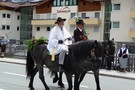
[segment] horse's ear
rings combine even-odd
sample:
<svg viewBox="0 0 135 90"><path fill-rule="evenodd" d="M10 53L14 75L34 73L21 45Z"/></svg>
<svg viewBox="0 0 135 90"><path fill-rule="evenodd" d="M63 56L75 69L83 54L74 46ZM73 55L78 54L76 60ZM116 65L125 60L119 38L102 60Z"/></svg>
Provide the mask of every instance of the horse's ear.
<svg viewBox="0 0 135 90"><path fill-rule="evenodd" d="M109 42L110 40L108 37L107 41Z"/></svg>
<svg viewBox="0 0 135 90"><path fill-rule="evenodd" d="M98 45L98 41L96 40L94 41L96 46Z"/></svg>

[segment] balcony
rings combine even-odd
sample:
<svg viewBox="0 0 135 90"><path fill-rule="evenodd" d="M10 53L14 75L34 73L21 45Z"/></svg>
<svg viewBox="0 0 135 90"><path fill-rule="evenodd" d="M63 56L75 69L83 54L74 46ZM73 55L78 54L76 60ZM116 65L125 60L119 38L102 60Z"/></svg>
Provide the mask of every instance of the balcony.
<svg viewBox="0 0 135 90"><path fill-rule="evenodd" d="M134 38L135 38L135 28L130 28L128 35L129 33L129 37Z"/></svg>
<svg viewBox="0 0 135 90"><path fill-rule="evenodd" d="M56 20L57 16L57 14L53 14L50 13L46 14L37 14L33 16L33 19L31 23L33 24L31 25L55 25Z"/></svg>
<svg viewBox="0 0 135 90"><path fill-rule="evenodd" d="M87 19L83 19L84 23L87 25L100 25L100 19L98 18L89 18ZM75 25L76 24L76 20L74 19L69 19L68 23L71 25Z"/></svg>
<svg viewBox="0 0 135 90"><path fill-rule="evenodd" d="M76 23L76 19L73 18L78 17L79 17L85 21L83 22L87 25L100 25L101 21L100 20L100 12L78 12L80 13L75 14L77 13L73 14L77 16L72 17L74 16L71 16L72 19L69 19L68 23L71 25L75 25Z"/></svg>
<svg viewBox="0 0 135 90"><path fill-rule="evenodd" d="M130 18L135 18L135 9L131 9L129 13Z"/></svg>

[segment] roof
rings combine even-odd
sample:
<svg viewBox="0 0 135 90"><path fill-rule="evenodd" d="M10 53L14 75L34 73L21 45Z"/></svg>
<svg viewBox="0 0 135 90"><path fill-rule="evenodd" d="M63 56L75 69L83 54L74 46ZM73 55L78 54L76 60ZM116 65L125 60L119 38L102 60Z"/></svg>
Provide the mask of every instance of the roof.
<svg viewBox="0 0 135 90"><path fill-rule="evenodd" d="M0 6L6 7L15 8L23 7L34 6L38 4L36 3L19 3L7 2L0 2Z"/></svg>
<svg viewBox="0 0 135 90"><path fill-rule="evenodd" d="M111 1L109 0L85 0L83 1L95 2L102 2ZM43 1L37 4L37 6L39 6L49 1L53 1L51 0L43 0Z"/></svg>

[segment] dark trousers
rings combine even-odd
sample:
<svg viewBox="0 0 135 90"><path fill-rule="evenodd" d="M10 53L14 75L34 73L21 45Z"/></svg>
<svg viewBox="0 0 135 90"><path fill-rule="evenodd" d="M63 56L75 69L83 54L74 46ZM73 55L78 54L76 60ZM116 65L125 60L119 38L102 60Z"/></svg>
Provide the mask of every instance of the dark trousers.
<svg viewBox="0 0 135 90"><path fill-rule="evenodd" d="M111 70L112 64L112 63L114 60L114 56L109 56L107 59L107 69L110 70Z"/></svg>
<svg viewBox="0 0 135 90"><path fill-rule="evenodd" d="M5 52L6 50L6 45L4 44L5 45L1 45L1 52Z"/></svg>

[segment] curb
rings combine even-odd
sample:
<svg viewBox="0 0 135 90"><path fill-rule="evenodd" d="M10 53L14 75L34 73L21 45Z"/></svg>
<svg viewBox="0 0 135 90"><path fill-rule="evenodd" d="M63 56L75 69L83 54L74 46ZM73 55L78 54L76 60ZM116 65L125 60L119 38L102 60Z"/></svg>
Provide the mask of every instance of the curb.
<svg viewBox="0 0 135 90"><path fill-rule="evenodd" d="M22 65L27 65L24 63L15 62L5 61L1 61L0 59L0 62L9 63Z"/></svg>
<svg viewBox="0 0 135 90"><path fill-rule="evenodd" d="M134 80L135 80L135 78L129 77L120 76L107 74L101 73L99 73L99 75L104 76L117 78L123 79ZM88 72L88 74L93 74L93 72Z"/></svg>
<svg viewBox="0 0 135 90"><path fill-rule="evenodd" d="M116 75L107 74L100 72L99 75L102 76L112 77L117 78L126 79L131 80L135 80L135 78L131 77L128 77ZM15 62L9 61L0 60L0 62L9 63L22 65L26 65L26 63ZM87 72L87 74L94 74L92 73L94 72L91 71ZM45 66L45 68L46 68L46 67Z"/></svg>

